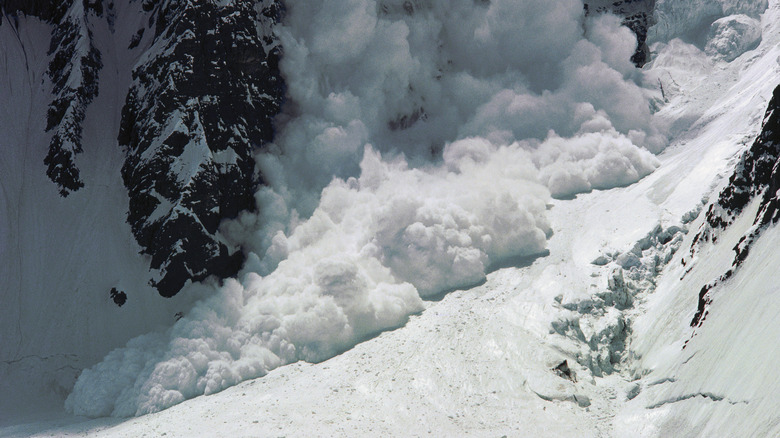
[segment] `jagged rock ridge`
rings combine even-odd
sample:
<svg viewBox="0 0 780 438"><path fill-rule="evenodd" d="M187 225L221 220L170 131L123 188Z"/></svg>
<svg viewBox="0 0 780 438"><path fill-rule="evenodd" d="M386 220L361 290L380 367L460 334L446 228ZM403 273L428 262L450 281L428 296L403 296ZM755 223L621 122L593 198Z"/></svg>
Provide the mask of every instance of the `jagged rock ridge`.
<svg viewBox="0 0 780 438"><path fill-rule="evenodd" d="M101 54L93 44L92 32L89 27L89 20L103 15L101 2L85 2L75 2L62 21L58 23L53 33L49 53L52 57L47 73L52 83L52 93L54 98L49 107L47 115L47 130L53 133L49 147L49 151L44 160L49 178L60 187L60 194L64 196L83 187L84 183L80 177L80 173L74 161L75 155L83 151L81 146L82 128L87 106L92 102L99 92L99 72L102 67Z"/></svg>
<svg viewBox="0 0 780 438"><path fill-rule="evenodd" d="M222 277L234 276L243 262L242 252L230 250L219 238L217 229L222 219L236 217L240 211L256 209L253 195L262 178L255 170L254 153L273 137L273 117L278 113L284 93L284 86L277 66L280 48L275 44L269 28L281 18L282 8L279 2L235 2L223 5L212 2L195 3L174 0L145 2L143 6L149 13L150 28L154 22L153 36L140 46L145 52L133 72L133 82L123 110L118 143L126 148L127 159L122 169L122 176L130 196L128 219L136 239L151 258L151 267L160 274L151 282L164 297L176 294L188 280L202 280L213 274ZM136 47L146 31L140 29L128 47Z"/></svg>
<svg viewBox="0 0 780 438"><path fill-rule="evenodd" d="M286 90L277 65L282 51L273 33L273 25L280 21L284 10L279 0L258 0L238 2L171 0L132 0L120 10L113 1L89 0L44 1L6 0L0 6L11 25L19 26L21 16L37 17L50 25L49 59L42 91L51 95L46 115L46 131L51 134L48 152L43 159L47 174L64 198L88 184L78 166L77 155L83 153L82 136L86 115L101 89L100 75L114 63L104 67L103 60L128 59L136 60L123 106L116 145L107 144L103 147L121 147L126 156L120 173L129 196L127 220L143 254L149 255L153 278L149 281L164 297L174 296L188 280L202 280L211 275L226 277L234 275L243 263L243 254L222 241L217 229L223 219L236 217L240 211L256 209L253 195L263 178L255 168L254 154L274 137L273 119L279 111ZM99 27L120 38L115 29L140 26L124 44L95 44L95 30ZM98 108L110 120L115 109Z"/></svg>
<svg viewBox="0 0 780 438"><path fill-rule="evenodd" d="M46 131L52 134L47 155L44 159L47 176L58 186L60 194L64 197L84 186L79 170L74 161L76 155L83 151L81 142L82 128L87 108L98 94L99 71L102 67L101 54L94 45L90 21L102 17L103 7L100 0L55 2L11 0L2 5L3 13L15 16L19 14L37 17L52 24L53 28L48 53L51 58L46 75L51 84L52 101L48 106Z"/></svg>

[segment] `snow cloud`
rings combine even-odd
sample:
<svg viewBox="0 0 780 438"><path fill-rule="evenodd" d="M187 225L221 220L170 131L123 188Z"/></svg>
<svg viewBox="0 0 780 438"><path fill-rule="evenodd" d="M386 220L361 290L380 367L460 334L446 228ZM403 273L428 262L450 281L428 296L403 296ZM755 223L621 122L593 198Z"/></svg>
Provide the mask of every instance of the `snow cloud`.
<svg viewBox="0 0 780 438"><path fill-rule="evenodd" d="M656 0L654 18L657 23L648 34L649 42L668 41L674 38L681 38L690 43L703 44L703 40L707 35L713 22L721 18L731 15L744 15L756 19L768 8L768 0Z"/></svg>
<svg viewBox="0 0 780 438"><path fill-rule="evenodd" d="M243 247L249 258L239 279L228 280L165 333L139 337L83 373L66 403L68 410L81 415L135 415L158 411L197 395L212 393L296 360L321 361L380 331L404 325L410 315L425 309L423 298L482 281L492 265L512 257L542 254L550 231L545 214L550 196L564 198L588 191L632 184L659 166L653 154L664 147L664 136L656 130L640 85L643 76L628 61L637 41L613 16L584 18L582 0L447 0L360 0L318 1L288 0L285 24L275 29L285 50L281 66L289 88L289 99L272 152L256 157L269 184L256 194L260 214L246 214L222 227L225 236Z"/></svg>
<svg viewBox="0 0 780 438"><path fill-rule="evenodd" d="M757 20L742 14L738 14L722 18L714 21L709 30L707 43L705 47L705 52L709 55L729 62L732 61L745 52L758 46L762 37L761 23Z"/></svg>

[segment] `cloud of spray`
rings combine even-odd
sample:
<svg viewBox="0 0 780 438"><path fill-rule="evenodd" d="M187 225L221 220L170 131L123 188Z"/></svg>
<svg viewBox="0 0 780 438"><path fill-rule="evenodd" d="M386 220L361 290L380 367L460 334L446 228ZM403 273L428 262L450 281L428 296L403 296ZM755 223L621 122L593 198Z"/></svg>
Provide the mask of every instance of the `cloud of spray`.
<svg viewBox="0 0 780 438"><path fill-rule="evenodd" d="M654 11L654 18L657 23L648 33L648 43L669 41L675 38L681 38L688 42L702 46L713 23L719 19L728 16L742 14L757 20L768 7L768 0L656 0ZM715 31L720 26L715 26Z"/></svg>
<svg viewBox="0 0 780 438"><path fill-rule="evenodd" d="M403 325L410 315L425 309L422 298L482 281L491 265L512 257L543 253L550 228L544 215L550 195L561 198L588 191L630 184L653 171L659 162L648 150L659 151L663 146L640 87L641 74L628 62L636 44L632 34L612 16L584 19L582 1L508 0L391 0L289 1L286 23L276 30L285 49L282 67L291 95L275 146L282 153L257 156L259 165L270 184L257 193L260 214L246 214L222 227L226 236L242 245L250 257L239 280L229 280L167 332L137 338L82 374L65 406L81 415L134 415L157 411L197 395L212 393L296 360L321 361L380 331Z"/></svg>

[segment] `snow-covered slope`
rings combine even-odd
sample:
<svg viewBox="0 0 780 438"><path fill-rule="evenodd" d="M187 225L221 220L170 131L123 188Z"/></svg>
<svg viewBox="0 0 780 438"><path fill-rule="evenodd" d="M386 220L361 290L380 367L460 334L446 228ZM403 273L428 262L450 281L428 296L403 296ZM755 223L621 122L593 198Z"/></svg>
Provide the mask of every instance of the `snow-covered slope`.
<svg viewBox="0 0 780 438"><path fill-rule="evenodd" d="M38 399L41 395L67 391L81 368L105 354L111 347L153 327L170 324L174 313L183 307L182 300L155 304L154 292L143 279L147 271L124 219L127 196L118 172L123 162L122 150L104 146L114 144L118 118L107 118L88 108L83 116L84 136L80 146L84 151L75 158L81 170L80 178L89 184L65 198L59 194L61 188L48 178L44 161L50 148L51 132L46 133L48 108L51 98L47 76L50 26L34 17L3 18L0 27L4 72L1 77L0 142L0 194L0 306L3 310L0 326L0 384L3 394L14 393L15 397L2 397L1 417L11 419L18 408L24 408L29 399ZM120 106L123 95L112 92L130 77L107 73L102 76L103 91L94 98L92 108ZM138 292L121 310L110 300L111 287Z"/></svg>
<svg viewBox="0 0 780 438"><path fill-rule="evenodd" d="M254 208L253 192L260 180L251 154L272 135L270 120L278 111L283 86L267 65L266 54L275 46L269 27L278 17L273 1L241 4L249 12L224 16L200 14L190 2L12 1L0 3L0 187L0 349L0 419L11 420L30 403L61 403L80 371L134 336L169 326L201 296L196 286L169 301L159 295L173 296L190 280L234 273L241 265L241 252L227 246L216 230L222 217L235 217L241 209ZM168 124L175 132L182 116L206 129L199 138L173 141L153 129L155 119ZM213 78L190 69L168 70L181 61L199 67L214 63ZM194 38L207 45L201 50L175 50L177 41L186 47ZM168 87L161 89L150 86L150 70ZM223 130L248 137L237 142L224 138ZM266 121L248 127L247 118ZM153 153L155 148L167 148L165 154ZM221 34L212 32L224 21ZM231 22L237 15L245 21ZM212 48L206 42L219 40ZM150 277L159 281L150 287Z"/></svg>
<svg viewBox="0 0 780 438"><path fill-rule="evenodd" d="M682 254L679 263L664 272L656 294L649 298L636 323L639 334L633 348L638 357L635 372L641 379L642 393L621 412L617 422L618 433L638 433L642 436L687 436L697 434L705 436L776 436L780 431L777 397L780 383L773 375L772 367L780 357L772 342L779 334L776 322L779 315L776 248L780 234L777 227L778 148L780 144L780 86L777 86L767 109L761 133L740 159L726 186L710 205L697 233L685 242L690 249Z"/></svg>
<svg viewBox="0 0 780 438"><path fill-rule="evenodd" d="M341 4L288 3L288 17L278 31L286 53L280 65L290 89L289 118L275 141L284 155L259 157L258 163L270 178L270 186L258 191L259 215L246 214L226 228L244 244L249 261L239 278L227 282L167 331L135 339L81 375L65 405L73 412L88 415L138 415L164 409L196 395L213 393L291 362L324 360L383 330L398 327L424 307L421 299L484 281L486 273L519 257L542 254L550 233L545 205L550 196L567 197L581 192L629 184L652 172L659 162L645 147L656 151L665 146L640 85L642 76L628 60L637 46L632 34L615 16L596 15L585 18L581 2L568 2L550 9L540 2L476 6L465 0L455 6L465 14L453 14L447 2L422 3L410 8L382 7L365 0L356 8ZM534 42L505 58L496 54L531 38ZM407 117L415 102L426 117ZM539 62L551 75L530 67L529 59ZM473 42L469 33L478 31L483 37ZM536 19L550 24L539 29ZM528 21L518 28L516 18Z"/></svg>
<svg viewBox="0 0 780 438"><path fill-rule="evenodd" d="M705 40L670 40L657 31L644 77L644 94L657 110L653 123L665 126L673 139L652 173L623 187L587 185L605 190L578 194L574 199L547 199L547 209L530 210L548 232L540 241L546 250L514 253L523 256L501 259L492 247L466 244L451 237L460 228L437 218L440 206L419 201L441 196L453 205L479 212L478 196L445 197L453 192L469 194L457 177L471 183L485 177L463 163L492 163L485 154L493 153L505 166L487 167L499 191L540 182L562 198L569 198L573 178L558 186L545 179L513 179L494 169L506 169L510 151L476 142L448 144L444 156L453 185L433 185L436 167L407 170L406 162L385 164L376 152L363 158L364 177L331 184L323 193L323 207L297 233L274 240L291 255L275 275L245 277L242 289L233 282L232 300L205 305L150 344L141 338L90 372L107 383L123 363L136 365L133 348L161 348L163 361L151 350L155 379L130 380L140 391L137 401L153 399L146 385L159 382L175 400L128 406L152 410L194 395L200 371L184 375L189 352L221 355L202 374L234 383L234 373L256 373L255 363L226 356L240 349L242 359L264 358L263 377L138 418L88 420L64 415L34 422L11 417L0 436L76 436L208 435L408 436L774 436L780 433L773 365L779 358L770 341L778 336L774 323L780 312L773 280L778 264L772 250L780 235L762 213L775 206L776 168L762 153L741 157L745 150L766 151L776 145L776 114L764 117L780 73L780 3L752 2L658 2L657 24L684 36L686 20L699 30L730 13L749 14L758 24L762 37L741 45L743 18L719 20ZM312 313L283 313L294 303L275 293L274 285L297 286L291 279L314 276L303 267L318 263L314 283L294 297L318 303L317 288L336 287L346 279L402 279L401 291L434 292L437 284L484 278L483 284L423 302L409 298L394 316L422 307L403 327L374 337L337 356L315 364L299 362L273 369L270 354L244 354L258 345L288 360L270 341L252 344L239 336L245 326L232 320L277 325L294 335L304 319L318 332L303 334L323 343L304 343L279 331L257 331L314 353L351 344L326 336L331 319ZM435 243L437 225L448 226L447 248L484 250L485 255L466 260L499 260L486 271L446 270L424 245L413 246L427 276L409 275L420 270L400 257L404 250L378 238L368 254L389 265L387 272L361 262L350 268L354 255L319 234L344 242L362 242L363 220L345 205L349 199L379 226L368 230L406 230L393 211L371 216L369 210L410 182L417 183L401 196L428 207L410 214L415 221L431 220L429 235ZM321 84L301 70L297 82L319 85L297 95L309 112L345 72L329 70L326 47L314 45L315 59L295 58L297 65L317 66L326 78ZM375 311L371 320L364 306L378 303L368 292L364 301L315 308L343 312L366 337L392 313ZM328 95L328 112L317 113L319 126L335 123L327 138L314 130L318 147L333 138L350 138L335 118L349 112L338 103L353 97ZM409 14L411 24L436 15L436 2L386 3L388 16ZM734 267L736 245L745 236L752 238L750 251L730 277L705 291L706 319L691 323L700 305L702 289ZM77 392L74 404L87 407L91 395L97 412L110 413L114 403L93 389L125 390L120 386L96 386L84 379L86 391ZM426 99L426 118L415 118L402 132L418 124L436 128L439 106ZM455 55L454 74L487 81ZM731 194L751 193L752 200L736 210L724 204ZM388 126L385 111L360 118L368 126ZM539 168L541 175L576 175L568 166ZM364 284L356 280L348 290L352 297L363 297ZM372 138L381 150L383 140L400 136L396 131ZM322 264L315 258L335 256L342 264ZM358 62L349 66L358 73L375 71ZM380 190L383 180L397 184L392 192ZM207 332L193 337L183 328L194 327ZM482 227L483 215L463 216ZM208 347L178 349L201 340ZM423 86L423 97L441 97ZM728 218L724 227L715 217Z"/></svg>

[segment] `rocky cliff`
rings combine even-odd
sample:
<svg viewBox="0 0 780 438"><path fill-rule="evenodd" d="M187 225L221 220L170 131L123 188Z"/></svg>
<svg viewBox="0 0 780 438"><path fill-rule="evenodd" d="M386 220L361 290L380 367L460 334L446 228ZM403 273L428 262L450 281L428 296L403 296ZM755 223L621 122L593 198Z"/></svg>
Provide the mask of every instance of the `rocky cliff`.
<svg viewBox="0 0 780 438"><path fill-rule="evenodd" d="M256 170L253 157L274 135L273 120L280 108L286 90L277 66L281 51L271 29L282 18L283 8L280 1L268 0L241 2L192 2L184 0L136 0L122 6L111 1L95 0L54 2L8 0L0 6L9 26L20 27L20 17L36 17L49 25L48 63L41 89L47 100L46 129L49 140L48 153L42 158L46 174L64 198L90 184L79 167L79 155L84 153L83 138L86 113L100 92L123 93L122 107L98 108L107 127L112 119L120 119L115 144L106 144L101 147L122 149L125 159L120 172L129 196L127 220L143 254L150 256L151 283L164 297L174 296L188 280L202 280L211 275L225 277L235 274L244 260L241 252L224 244L217 230L222 219L236 217L240 211L256 209L253 195L263 178ZM131 76L130 82L101 84L101 75L108 70L108 75ZM128 40L108 45L107 40L120 40L129 34Z"/></svg>
<svg viewBox="0 0 780 438"><path fill-rule="evenodd" d="M642 67L649 59L649 49L647 45L648 30L654 24L653 13L655 5L655 0L616 0L612 1L596 0L588 0L585 4L586 15L593 13L604 13L608 12L623 17L623 24L632 30L636 36L637 40L637 47L635 52L631 59L637 67Z"/></svg>
<svg viewBox="0 0 780 438"><path fill-rule="evenodd" d="M284 86L277 67L279 51L269 28L281 18L282 8L278 2L236 2L223 6L213 2L196 3L170 0L145 2L143 8L148 14L148 26L140 27L127 48L144 52L132 73L133 81L122 111L119 144L126 149L127 159L122 169L122 176L130 196L128 219L138 242L151 257L151 267L160 274L151 281L163 296L173 296L189 280L202 280L210 275L225 277L235 274L243 262L242 252L229 249L219 238L217 230L222 219L235 217L240 211L256 209L253 195L262 178L255 170L253 154L273 137L273 118L279 110L284 93Z"/></svg>

